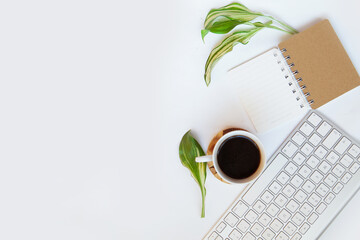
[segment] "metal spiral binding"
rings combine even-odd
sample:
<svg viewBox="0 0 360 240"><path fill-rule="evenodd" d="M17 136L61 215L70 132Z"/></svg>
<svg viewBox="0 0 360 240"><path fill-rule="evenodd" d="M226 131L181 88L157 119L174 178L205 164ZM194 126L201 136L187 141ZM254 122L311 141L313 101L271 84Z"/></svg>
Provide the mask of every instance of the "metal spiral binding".
<svg viewBox="0 0 360 240"><path fill-rule="evenodd" d="M306 100L309 104L310 105L314 103L314 101L313 99L307 100L307 97L311 96L309 92L304 92L304 89L306 89L306 85L304 84L300 85L300 81L301 82L304 80L300 77L296 78L296 76L295 78L297 82L299 85L300 89L303 93L306 99ZM290 59L291 59L290 55L286 55L287 49L285 48L280 49L280 50L284 57L286 61L286 62ZM298 74L299 74L299 71L297 70L291 70L292 74L295 76ZM294 67L296 65L292 62L290 63L288 63L288 65L290 69ZM292 89L292 91L294 94L298 91L296 89ZM300 101L300 97L296 97L296 101ZM287 84L290 86L294 85L290 82ZM285 79L289 78L289 76L287 75L285 75ZM300 107L302 108L305 106L302 104L300 104ZM278 61L278 64L282 63L280 62L282 61ZM278 54L274 54L275 58L277 55ZM281 70L284 71L282 66Z"/></svg>

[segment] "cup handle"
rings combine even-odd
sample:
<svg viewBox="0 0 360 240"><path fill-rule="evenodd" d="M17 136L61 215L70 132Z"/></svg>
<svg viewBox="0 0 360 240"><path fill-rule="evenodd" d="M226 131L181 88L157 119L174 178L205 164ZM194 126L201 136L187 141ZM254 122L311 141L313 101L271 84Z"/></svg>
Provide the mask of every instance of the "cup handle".
<svg viewBox="0 0 360 240"><path fill-rule="evenodd" d="M204 156L196 157L195 161L198 162L208 162L212 161L212 155L206 155Z"/></svg>

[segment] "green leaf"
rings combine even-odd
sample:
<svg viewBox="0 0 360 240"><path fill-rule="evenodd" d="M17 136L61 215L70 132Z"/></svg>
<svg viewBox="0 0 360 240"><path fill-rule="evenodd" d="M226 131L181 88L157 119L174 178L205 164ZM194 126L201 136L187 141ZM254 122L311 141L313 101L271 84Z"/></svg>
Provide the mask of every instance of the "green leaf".
<svg viewBox="0 0 360 240"><path fill-rule="evenodd" d="M244 45L248 43L251 38L252 37L259 31L265 27L268 27L272 22L270 21L264 24L262 23L256 23L257 27L248 30L235 32L227 37L216 47L212 50L207 60L205 67L205 71L204 78L207 85L207 86L210 84L211 80L211 72L214 66L220 59L222 57L227 53L231 51L232 51L233 47L239 43L243 44Z"/></svg>
<svg viewBox="0 0 360 240"><path fill-rule="evenodd" d="M224 22L224 19L227 19L227 21L238 21L238 25L244 22L248 22L253 20L260 15L258 14L234 10L227 10L225 11L219 11L215 12L212 14L207 16L207 17L204 24L205 29L210 30L215 23L220 21Z"/></svg>
<svg viewBox="0 0 360 240"><path fill-rule="evenodd" d="M207 16L207 20L210 21L210 18L215 18L213 17L219 13L228 11L251 12L248 8L243 5L239 3L232 3L218 9L214 9L210 10ZM206 20L205 21L206 23Z"/></svg>
<svg viewBox="0 0 360 240"><path fill-rule="evenodd" d="M211 26L209 26L207 30L213 33L220 34L224 34L229 32L238 25L245 22L243 22L236 20L232 20L228 19L225 21L218 21L214 22Z"/></svg>
<svg viewBox="0 0 360 240"><path fill-rule="evenodd" d="M270 16L265 15L259 12L252 11L243 5L239 3L232 3L223 7L215 9L210 10L205 19L204 24L204 29L209 31L213 33L224 34L229 32L238 25L246 24L247 25L252 23L250 22L254 20L258 17L262 17L276 22L282 26L282 28L272 27L271 28L283 31L291 34L298 33L295 29L288 25ZM202 39L204 40L205 35Z"/></svg>
<svg viewBox="0 0 360 240"><path fill-rule="evenodd" d="M201 31L202 40L204 41L205 36L208 34L209 30L204 29L202 30Z"/></svg>
<svg viewBox="0 0 360 240"><path fill-rule="evenodd" d="M205 187L206 173L206 169L207 163L198 163L195 161L196 157L203 156L205 154L198 142L191 136L190 129L183 137L180 143L179 150L179 155L182 165L190 170L191 175L198 184L200 188L202 196L202 205L201 218L205 217L205 201L206 191Z"/></svg>
<svg viewBox="0 0 360 240"><path fill-rule="evenodd" d="M228 25L232 26L231 29L223 33L226 33L230 31L237 25L241 24L241 23L250 21L261 15L261 14L254 12L253 12L247 8L243 5L238 3L233 3L217 9L214 9L210 10L205 20L204 24L204 28L212 32L214 32L210 30L217 27L215 26L219 24L224 25Z"/></svg>

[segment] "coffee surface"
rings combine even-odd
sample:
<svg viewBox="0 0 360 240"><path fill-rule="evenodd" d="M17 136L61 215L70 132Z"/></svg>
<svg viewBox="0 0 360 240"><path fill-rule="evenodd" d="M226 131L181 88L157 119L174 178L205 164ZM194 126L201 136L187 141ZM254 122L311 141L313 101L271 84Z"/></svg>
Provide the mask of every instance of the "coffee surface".
<svg viewBox="0 0 360 240"><path fill-rule="evenodd" d="M217 155L218 164L221 170L228 176L234 179L243 179L249 177L256 172L260 164L260 151L258 147L255 142L248 138L244 136L233 136L223 142L220 146Z"/></svg>

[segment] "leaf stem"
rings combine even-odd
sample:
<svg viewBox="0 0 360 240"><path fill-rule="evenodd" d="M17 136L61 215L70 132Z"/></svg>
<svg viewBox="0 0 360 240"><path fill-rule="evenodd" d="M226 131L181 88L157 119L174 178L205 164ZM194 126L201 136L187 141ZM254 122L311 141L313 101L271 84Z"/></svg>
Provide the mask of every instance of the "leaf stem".
<svg viewBox="0 0 360 240"><path fill-rule="evenodd" d="M298 33L298 31L290 26L281 21L278 20L271 16L267 16L265 15L263 16L269 19L273 20L278 23L285 28L289 30L291 31L288 33L293 34Z"/></svg>
<svg viewBox="0 0 360 240"><path fill-rule="evenodd" d="M294 32L290 32L290 31L274 26L270 25L266 27L274 29L281 31L282 31L289 34L294 34Z"/></svg>
<svg viewBox="0 0 360 240"><path fill-rule="evenodd" d="M203 188L201 188L202 200L202 207L201 214L201 218L204 218L205 216L205 202L206 190Z"/></svg>
<svg viewBox="0 0 360 240"><path fill-rule="evenodd" d="M289 34L294 34L294 32L293 31L289 31L285 29L282 29L282 28L271 25L270 26L271 22L272 21L265 23L265 26L268 28L276 29L277 30L282 31ZM252 22L245 22L241 24L252 26L256 26L256 24Z"/></svg>

